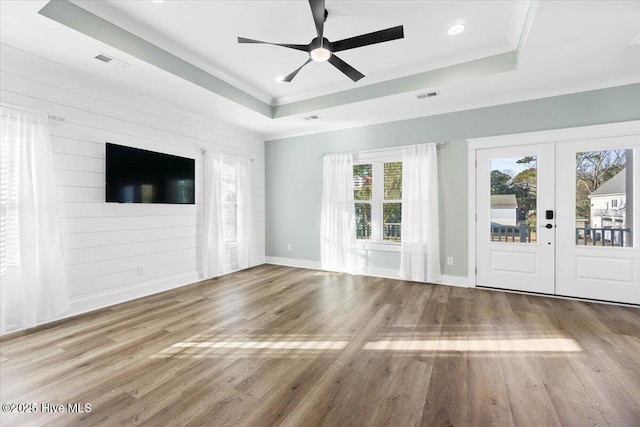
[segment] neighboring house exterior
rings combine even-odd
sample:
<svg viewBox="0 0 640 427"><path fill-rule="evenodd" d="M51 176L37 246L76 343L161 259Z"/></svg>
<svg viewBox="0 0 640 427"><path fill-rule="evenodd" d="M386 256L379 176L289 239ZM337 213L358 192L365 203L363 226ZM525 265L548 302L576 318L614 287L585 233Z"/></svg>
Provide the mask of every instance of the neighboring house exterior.
<svg viewBox="0 0 640 427"><path fill-rule="evenodd" d="M626 168L622 170L589 195L591 204L590 225L591 228L626 228L626 217L625 213L626 205Z"/></svg>
<svg viewBox="0 0 640 427"><path fill-rule="evenodd" d="M515 194L501 194L499 195L491 195L491 222L498 224L515 226L517 221L516 214L518 205Z"/></svg>

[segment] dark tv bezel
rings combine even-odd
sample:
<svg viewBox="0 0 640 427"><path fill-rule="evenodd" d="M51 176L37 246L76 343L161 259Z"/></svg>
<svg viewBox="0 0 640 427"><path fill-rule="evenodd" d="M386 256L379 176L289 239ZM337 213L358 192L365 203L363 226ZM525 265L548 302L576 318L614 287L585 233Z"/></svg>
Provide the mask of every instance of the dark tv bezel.
<svg viewBox="0 0 640 427"><path fill-rule="evenodd" d="M179 156L171 154L149 150L109 142L105 142L105 203L130 204L137 204L152 205L156 204L167 205L196 205L195 173L195 160L194 158ZM193 176L194 180L193 193L193 202L183 203L164 201L145 202L139 201L135 201L131 202L118 200L108 200L109 195L108 188L109 184L108 177L108 172L109 168L108 165L109 159L108 154L109 150L109 146L116 147L147 153L151 155L157 155L176 159L192 161L193 169Z"/></svg>

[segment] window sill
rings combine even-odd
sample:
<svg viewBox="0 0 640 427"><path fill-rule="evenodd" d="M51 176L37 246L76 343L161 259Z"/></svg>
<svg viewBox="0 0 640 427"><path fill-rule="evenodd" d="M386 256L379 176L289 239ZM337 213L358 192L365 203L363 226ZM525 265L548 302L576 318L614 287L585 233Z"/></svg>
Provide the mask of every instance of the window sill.
<svg viewBox="0 0 640 427"><path fill-rule="evenodd" d="M358 249L365 250L385 251L392 252L401 252L401 243L373 242L364 241L360 240L357 244Z"/></svg>

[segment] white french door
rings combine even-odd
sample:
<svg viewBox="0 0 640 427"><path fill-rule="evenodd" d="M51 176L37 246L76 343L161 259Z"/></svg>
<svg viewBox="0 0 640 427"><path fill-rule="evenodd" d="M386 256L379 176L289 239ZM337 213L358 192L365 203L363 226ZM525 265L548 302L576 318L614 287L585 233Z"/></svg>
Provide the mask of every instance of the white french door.
<svg viewBox="0 0 640 427"><path fill-rule="evenodd" d="M535 134L512 135L514 146L504 137L497 138L499 147L472 149L476 161L475 184L475 285L498 288L636 304L640 304L640 133L622 136L592 138L560 138L553 140L548 132L539 137ZM523 140L536 143L523 144Z"/></svg>
<svg viewBox="0 0 640 427"><path fill-rule="evenodd" d="M477 218L476 236L477 248L477 285L550 294L554 293L555 269L555 219L543 219L540 212L555 212L555 156L553 143L549 143L477 150L476 206Z"/></svg>
<svg viewBox="0 0 640 427"><path fill-rule="evenodd" d="M563 295L640 304L640 236L637 229L640 224L640 136L628 136L557 143L557 192L558 208L556 294ZM609 174L605 173L599 187L588 196L590 210L582 209L576 201L584 185L579 176L581 167L590 167L590 162L605 169L615 162L620 163Z"/></svg>

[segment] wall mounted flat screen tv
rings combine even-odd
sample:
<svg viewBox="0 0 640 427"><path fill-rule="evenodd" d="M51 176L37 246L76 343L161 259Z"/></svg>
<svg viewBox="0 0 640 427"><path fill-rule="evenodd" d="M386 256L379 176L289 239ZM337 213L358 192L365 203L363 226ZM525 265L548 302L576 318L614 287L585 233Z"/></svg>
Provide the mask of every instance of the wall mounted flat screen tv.
<svg viewBox="0 0 640 427"><path fill-rule="evenodd" d="M129 147L106 142L106 202L131 203L195 204L195 159L187 158Z"/></svg>

